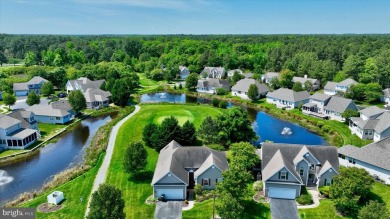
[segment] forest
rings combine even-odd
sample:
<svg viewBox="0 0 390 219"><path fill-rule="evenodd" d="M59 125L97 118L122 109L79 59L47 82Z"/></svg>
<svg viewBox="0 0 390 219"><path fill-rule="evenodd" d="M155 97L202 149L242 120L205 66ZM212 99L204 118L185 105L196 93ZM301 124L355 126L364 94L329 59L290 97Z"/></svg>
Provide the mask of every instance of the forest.
<svg viewBox="0 0 390 219"><path fill-rule="evenodd" d="M67 79L73 79L84 75L93 79L114 79L130 73L138 72L156 80L163 79L162 68L175 69L180 65L187 66L191 72L200 73L205 66L222 66L229 70L239 68L245 71L260 74L269 71L278 71L288 70L297 76L305 76L320 79L323 85L328 81L352 78L361 83L378 83L383 88L390 87L390 35L220 35L172 35L160 36L156 35L142 36L71 36L49 35L13 35L1 34L0 39L0 64L6 63L13 64L23 63L24 67L16 68L0 69L0 78L5 78L9 75L27 74L31 77L35 75L43 75L52 80L55 86L63 86ZM9 89L10 81L1 84L3 90Z"/></svg>

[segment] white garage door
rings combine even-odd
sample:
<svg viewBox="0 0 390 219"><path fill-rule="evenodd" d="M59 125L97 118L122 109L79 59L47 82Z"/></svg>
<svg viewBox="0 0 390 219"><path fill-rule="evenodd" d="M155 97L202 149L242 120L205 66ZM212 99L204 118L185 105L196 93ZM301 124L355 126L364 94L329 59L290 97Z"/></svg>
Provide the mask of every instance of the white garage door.
<svg viewBox="0 0 390 219"><path fill-rule="evenodd" d="M296 195L296 189L286 188L269 187L269 198L273 198L290 199L295 199Z"/></svg>
<svg viewBox="0 0 390 219"><path fill-rule="evenodd" d="M182 200L184 199L183 194L183 189L158 189L157 192L157 197L159 197L163 194L165 194L165 198L168 200Z"/></svg>

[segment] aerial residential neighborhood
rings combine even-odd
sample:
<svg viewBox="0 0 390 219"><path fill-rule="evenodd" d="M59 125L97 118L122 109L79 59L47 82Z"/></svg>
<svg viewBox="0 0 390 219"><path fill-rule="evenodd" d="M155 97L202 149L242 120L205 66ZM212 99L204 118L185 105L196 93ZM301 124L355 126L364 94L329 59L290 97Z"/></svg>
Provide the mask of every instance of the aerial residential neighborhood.
<svg viewBox="0 0 390 219"><path fill-rule="evenodd" d="M0 1L0 218L75 219L310 219L390 219L390 49L389 2L382 0L362 1L309 1L299 0L269 1L132 0L110 1L69 0L61 1L8 1Z"/></svg>

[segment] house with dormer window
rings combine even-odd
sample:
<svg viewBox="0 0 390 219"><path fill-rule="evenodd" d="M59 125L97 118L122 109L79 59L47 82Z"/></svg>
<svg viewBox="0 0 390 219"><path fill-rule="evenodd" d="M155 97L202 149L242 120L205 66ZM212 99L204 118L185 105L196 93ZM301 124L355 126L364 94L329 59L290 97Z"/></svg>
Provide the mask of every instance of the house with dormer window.
<svg viewBox="0 0 390 219"><path fill-rule="evenodd" d="M263 143L261 150L262 170L263 189L265 195L271 198L294 199L300 196L302 186L315 187L321 187L330 185L334 176L338 174L339 168L339 163L338 159L337 148L332 146L301 145L293 144L285 144Z"/></svg>
<svg viewBox="0 0 390 219"><path fill-rule="evenodd" d="M32 79L25 83L14 83L13 86L13 90L15 94L15 96L26 96L31 92L33 92L39 95L41 93L41 89L44 83L48 81L47 80L39 76L36 76L32 78Z"/></svg>
<svg viewBox="0 0 390 219"><path fill-rule="evenodd" d="M161 149L151 185L153 186L153 193L155 198L158 198L164 195L166 200L183 200L187 199L187 190L192 189L198 184L202 185L203 189L215 189L216 185L222 180L222 171L228 169L228 165L226 155L224 152L217 151L204 146L189 146L183 147L174 140L162 149Z"/></svg>

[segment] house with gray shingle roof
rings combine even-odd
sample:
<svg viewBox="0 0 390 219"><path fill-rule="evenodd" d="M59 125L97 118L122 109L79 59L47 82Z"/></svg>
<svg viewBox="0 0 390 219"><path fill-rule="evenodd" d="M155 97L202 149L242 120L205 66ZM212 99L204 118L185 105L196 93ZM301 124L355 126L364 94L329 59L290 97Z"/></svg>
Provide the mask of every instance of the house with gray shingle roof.
<svg viewBox="0 0 390 219"><path fill-rule="evenodd" d="M276 78L280 79L280 73L278 72L268 72L264 74L261 77L262 82L266 84L270 84L270 82L273 78L277 77Z"/></svg>
<svg viewBox="0 0 390 219"><path fill-rule="evenodd" d="M302 88L306 89L305 87L305 83L308 82L310 82L312 86L311 90L314 91L320 89L320 81L316 79L306 77L308 76L306 75L303 77L296 77L294 76L292 80L292 82L297 83L295 82L300 82L302 84Z"/></svg>
<svg viewBox="0 0 390 219"><path fill-rule="evenodd" d="M243 73L244 72L240 69L232 69L234 70L229 70L227 75L229 78L233 77L234 73L237 72L237 73L242 75Z"/></svg>
<svg viewBox="0 0 390 219"><path fill-rule="evenodd" d="M279 108L293 109L298 107L301 104L305 104L309 101L310 95L307 91L303 91L297 92L290 89L284 88L280 88L280 89L270 92L266 95L266 99L268 103L274 104Z"/></svg>
<svg viewBox="0 0 390 219"><path fill-rule="evenodd" d="M246 79L242 79L235 84L232 88L232 95L234 96L238 96L244 99L249 99L249 97L247 95L250 85L255 84L258 89L258 98L259 98L266 95L269 91L269 89L267 85L263 84L258 81L254 79L250 79L244 78Z"/></svg>
<svg viewBox="0 0 390 219"><path fill-rule="evenodd" d="M390 184L390 138L388 137L378 141L372 143L360 148L351 145L347 145L342 147L338 149L339 159L340 165L347 167L355 167L362 168L369 172L373 177L383 181L387 184Z"/></svg>
<svg viewBox="0 0 390 219"><path fill-rule="evenodd" d="M359 111L360 113L360 117L354 117L350 118L349 127L352 133L352 134L356 134L359 138L363 139L367 139L371 140L378 141L385 138L390 137L390 112L384 109L382 109L376 106L371 106Z"/></svg>
<svg viewBox="0 0 390 219"><path fill-rule="evenodd" d="M221 79L207 78L208 79L204 79L198 80L196 91L199 93L204 93L215 94L218 92L216 92L218 88L222 88L226 90L226 92L229 92L230 90L230 83L226 80Z"/></svg>
<svg viewBox="0 0 390 219"><path fill-rule="evenodd" d="M43 123L56 124L64 124L71 121L75 118L75 113L72 108L70 104L67 100L58 100L60 101L53 102L48 105L33 105L26 109L27 112L31 112L35 114L35 119L39 122Z"/></svg>
<svg viewBox="0 0 390 219"><path fill-rule="evenodd" d="M271 198L294 199L300 196L302 186L314 186L319 187L329 185L332 183L332 178L339 173L339 164L337 152L337 148L332 146L303 145L293 144L285 144L263 143L261 150L262 173L263 189L265 195Z"/></svg>
<svg viewBox="0 0 390 219"><path fill-rule="evenodd" d="M40 136L34 114L27 112L23 110L18 110L6 115L0 115L0 148L13 149L24 149L35 143Z"/></svg>
<svg viewBox="0 0 390 219"><path fill-rule="evenodd" d="M189 69L185 66L179 66L179 74L181 79L185 80L188 76L190 73Z"/></svg>
<svg viewBox="0 0 390 219"><path fill-rule="evenodd" d="M99 80L93 81L85 77L80 77L79 79L75 80L69 80L66 85L67 93L72 92L70 91L78 90L82 91L86 100L88 110L89 109L100 109L100 108L108 106L110 101L111 93L108 91L104 91L100 89L100 85L101 86L105 80Z"/></svg>
<svg viewBox="0 0 390 219"><path fill-rule="evenodd" d="M155 198L161 197L161 195L165 195L165 199L170 200L182 200L187 199L187 189L193 189L195 185L200 184L205 189L215 189L217 183L222 180L222 171L229 169L225 152L217 151L204 146L187 146L183 147L175 141L173 140L160 151L156 167L151 184L153 187L153 193Z"/></svg>
<svg viewBox="0 0 390 219"><path fill-rule="evenodd" d="M382 101L386 103L388 106L390 103L390 88L386 88L388 89L384 89L382 92L383 96L382 97Z"/></svg>
<svg viewBox="0 0 390 219"><path fill-rule="evenodd" d="M36 94L40 94L41 92L41 88L44 83L48 81L47 80L39 76L35 76L27 82L25 83L14 83L13 86L13 90L15 94L15 96L26 96L31 92L35 92Z"/></svg>
<svg viewBox="0 0 390 219"><path fill-rule="evenodd" d="M221 67L205 67L202 71L200 75L203 77L203 75L206 75L206 78L210 78L223 79L225 77L226 73L225 68Z"/></svg>
<svg viewBox="0 0 390 219"><path fill-rule="evenodd" d="M353 101L353 100L337 96L331 96L326 94L316 93L310 97L310 101L302 106L302 112L305 114L326 119L332 119L342 121L345 119L340 115L346 111L345 110L349 109L357 111L358 110L356 106Z"/></svg>
<svg viewBox="0 0 390 219"><path fill-rule="evenodd" d="M347 91L351 85L355 85L359 83L350 78L349 78L339 82L329 82L325 85L324 89L324 93L328 95L334 95L338 93L336 92L340 92L344 93L347 92Z"/></svg>

